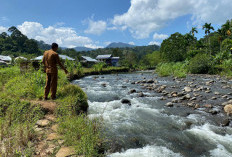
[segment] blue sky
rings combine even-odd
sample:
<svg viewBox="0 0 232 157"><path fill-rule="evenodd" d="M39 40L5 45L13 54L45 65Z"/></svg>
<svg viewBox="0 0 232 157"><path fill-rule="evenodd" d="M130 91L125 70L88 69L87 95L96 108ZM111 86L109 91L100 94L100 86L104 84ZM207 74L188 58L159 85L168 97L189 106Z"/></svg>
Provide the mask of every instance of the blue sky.
<svg viewBox="0 0 232 157"><path fill-rule="evenodd" d="M228 19L232 19L232 3L228 0L219 1L217 0L55 0L41 0L37 1L25 0L0 0L0 32L6 31L9 26L17 26L19 30L30 38L38 40L42 40L48 43L57 42L60 46L67 47L84 46L93 48L104 47L111 42L121 42L139 45L159 44L171 34L176 32L185 33L189 32L192 27L198 27L199 32L197 35L198 39L204 35L201 27L205 22L212 23L216 29Z"/></svg>

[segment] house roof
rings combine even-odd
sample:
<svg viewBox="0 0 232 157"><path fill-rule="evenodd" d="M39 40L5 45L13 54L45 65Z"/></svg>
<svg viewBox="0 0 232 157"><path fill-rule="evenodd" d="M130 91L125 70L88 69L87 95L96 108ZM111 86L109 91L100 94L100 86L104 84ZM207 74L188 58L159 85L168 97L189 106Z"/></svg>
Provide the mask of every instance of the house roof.
<svg viewBox="0 0 232 157"><path fill-rule="evenodd" d="M112 57L112 59L120 60L119 59L121 58L119 57Z"/></svg>
<svg viewBox="0 0 232 157"><path fill-rule="evenodd" d="M0 60L5 61L11 61L13 59L9 56L6 56L0 55Z"/></svg>
<svg viewBox="0 0 232 157"><path fill-rule="evenodd" d="M106 54L108 55L99 55L95 58L98 59L107 59L112 57L112 55L110 54Z"/></svg>
<svg viewBox="0 0 232 157"><path fill-rule="evenodd" d="M60 58L64 60L68 59L69 60L73 61L76 60L72 58L65 55L59 55ZM33 59L31 60L35 60L39 61L43 59L43 56L39 56Z"/></svg>
<svg viewBox="0 0 232 157"><path fill-rule="evenodd" d="M82 56L82 59L83 57L86 61L93 62L99 62L97 60L87 56Z"/></svg>
<svg viewBox="0 0 232 157"><path fill-rule="evenodd" d="M0 59L0 64L6 64L6 62L5 62L1 60Z"/></svg>
<svg viewBox="0 0 232 157"><path fill-rule="evenodd" d="M27 58L20 56L18 57L16 57L15 60L21 59L22 60L29 60Z"/></svg>
<svg viewBox="0 0 232 157"><path fill-rule="evenodd" d="M76 60L68 56L64 55L59 55L60 58L64 60L68 59L69 60L73 61Z"/></svg>

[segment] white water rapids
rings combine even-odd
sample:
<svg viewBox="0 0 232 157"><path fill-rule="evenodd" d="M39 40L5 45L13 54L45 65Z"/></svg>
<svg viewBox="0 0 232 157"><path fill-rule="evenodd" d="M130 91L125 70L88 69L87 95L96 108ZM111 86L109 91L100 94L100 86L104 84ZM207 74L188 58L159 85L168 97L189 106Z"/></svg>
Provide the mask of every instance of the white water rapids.
<svg viewBox="0 0 232 157"><path fill-rule="evenodd" d="M89 109L88 113L90 118L98 117L102 117L106 126L105 135L111 142L110 149L108 153L108 157L192 157L198 156L202 157L206 157L210 156L215 157L232 157L232 127L220 127L210 115L199 110L194 111L185 107L178 107L168 108L163 105L167 102L161 101L158 93L147 91L134 83L132 86L131 82L143 79L143 77L151 78L155 77L151 73L140 75L137 73L132 74L104 75L94 78L97 76L91 76L78 80L74 81L74 83L79 85L86 93L88 97ZM131 94L127 93L132 89L136 89L136 91L141 91L148 97L138 97L137 93ZM173 83L171 79L164 79L158 78L160 84L170 85ZM126 98L131 101L131 106L121 103L121 100ZM218 119L223 115L218 114ZM190 114L184 114L188 112Z"/></svg>

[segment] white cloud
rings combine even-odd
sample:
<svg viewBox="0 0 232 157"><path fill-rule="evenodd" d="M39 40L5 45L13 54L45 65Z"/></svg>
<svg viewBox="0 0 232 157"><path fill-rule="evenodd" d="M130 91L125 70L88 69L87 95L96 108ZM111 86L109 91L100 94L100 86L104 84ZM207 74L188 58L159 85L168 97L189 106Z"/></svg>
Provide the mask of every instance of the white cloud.
<svg viewBox="0 0 232 157"><path fill-rule="evenodd" d="M159 34L155 33L153 36L153 39L156 40L163 40L168 38L168 35L164 34Z"/></svg>
<svg viewBox="0 0 232 157"><path fill-rule="evenodd" d="M94 21L91 19L89 19L88 22L88 29L85 30L85 33L89 34L100 35L107 29L107 23L104 21L99 20L101 21Z"/></svg>
<svg viewBox="0 0 232 157"><path fill-rule="evenodd" d="M156 45L160 46L162 44L159 42L155 41L151 41L151 43L150 41L148 45Z"/></svg>
<svg viewBox="0 0 232 157"><path fill-rule="evenodd" d="M92 40L90 38L81 36L78 36L75 30L72 29L74 28L64 27L60 27L58 28L51 26L45 28L43 25L37 22L27 22L27 21L20 25L17 26L20 31L24 34L30 38L31 38L41 41L39 40L43 40L46 43L50 44L54 42L58 43L59 45L63 47L72 48L78 46L84 46L90 44L92 44Z"/></svg>
<svg viewBox="0 0 232 157"><path fill-rule="evenodd" d="M133 42L129 42L130 45L135 45L135 43Z"/></svg>
<svg viewBox="0 0 232 157"><path fill-rule="evenodd" d="M8 28L1 26L0 27L0 33L5 32L7 32Z"/></svg>
<svg viewBox="0 0 232 157"><path fill-rule="evenodd" d="M118 28L114 26L112 27L108 27L107 30L117 30Z"/></svg>
<svg viewBox="0 0 232 157"><path fill-rule="evenodd" d="M103 46L99 46L94 44L88 44L83 46L85 46L85 47L94 49L103 48Z"/></svg>
<svg viewBox="0 0 232 157"><path fill-rule="evenodd" d="M110 41L108 41L103 43L107 46L113 42Z"/></svg>
<svg viewBox="0 0 232 157"><path fill-rule="evenodd" d="M129 29L132 34L135 38L145 38L149 37L150 33L151 33L160 29L167 25L168 22L182 16L187 15L192 15L191 22L194 25L198 25L207 22L209 23L220 24L224 23L227 19L232 19L232 5L231 0L224 0L220 1L216 0L131 0L131 5L127 12L121 15L115 15L113 21L113 25L124 27Z"/></svg>

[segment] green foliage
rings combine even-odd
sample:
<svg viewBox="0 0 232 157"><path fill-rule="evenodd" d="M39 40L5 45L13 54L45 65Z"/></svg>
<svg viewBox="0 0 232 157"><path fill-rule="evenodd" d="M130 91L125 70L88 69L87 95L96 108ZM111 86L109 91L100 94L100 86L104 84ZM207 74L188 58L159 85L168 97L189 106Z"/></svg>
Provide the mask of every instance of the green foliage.
<svg viewBox="0 0 232 157"><path fill-rule="evenodd" d="M161 51L160 49L163 58L170 62L177 62L185 60L188 46L190 46L196 39L192 36L188 34L184 35L183 35L179 33L174 33L176 34L172 34L169 38L164 40L161 45Z"/></svg>
<svg viewBox="0 0 232 157"><path fill-rule="evenodd" d="M189 50L187 53L187 59L191 59L192 58L198 54L200 53L204 53L204 50Z"/></svg>
<svg viewBox="0 0 232 157"><path fill-rule="evenodd" d="M94 65L93 66L94 71L98 72L102 72L103 68L106 67L106 63L104 62L100 62Z"/></svg>
<svg viewBox="0 0 232 157"><path fill-rule="evenodd" d="M0 90L4 84L12 78L20 74L20 69L18 67L14 66L15 67L1 68L0 69Z"/></svg>
<svg viewBox="0 0 232 157"><path fill-rule="evenodd" d="M171 62L173 63L161 63L157 66L156 71L158 74L158 75L163 77L173 75L173 76L181 78L186 77L187 73L187 63L179 62L175 63Z"/></svg>
<svg viewBox="0 0 232 157"><path fill-rule="evenodd" d="M8 96L4 95L0 95L0 127L1 125L0 132L0 147L5 146L5 151L3 152L0 151L0 156L16 156L20 154L22 156L32 156L33 154L33 150L30 146L31 140L32 142L35 138L35 134L33 129L35 122L43 117L45 113L41 110L40 106L36 105L33 105L26 101L21 101L17 99L13 98L9 98Z"/></svg>
<svg viewBox="0 0 232 157"><path fill-rule="evenodd" d="M140 64L148 67L154 67L158 65L158 64L162 62L162 60L161 55L159 51L154 51L153 53L145 55L140 62Z"/></svg>
<svg viewBox="0 0 232 157"><path fill-rule="evenodd" d="M222 43L222 51L225 51L230 52L230 50L232 47L232 39L226 38L228 39L225 39Z"/></svg>
<svg viewBox="0 0 232 157"><path fill-rule="evenodd" d="M81 113L82 112L86 112L88 108L87 96L82 90L79 86L70 84L64 86L60 89L57 94L59 98L58 102L61 104L58 108L57 113L58 116L67 115L77 115Z"/></svg>
<svg viewBox="0 0 232 157"><path fill-rule="evenodd" d="M10 33L10 35L9 35L5 32L1 33L0 36L0 52L2 52L2 54L6 54L11 55L9 54L16 56L20 55L21 53L34 54L41 54L40 50L39 49L36 41L32 39L29 39L19 31L16 27L13 26L8 29L8 30Z"/></svg>
<svg viewBox="0 0 232 157"><path fill-rule="evenodd" d="M69 146L70 145L74 145L76 151L78 155L83 155L86 157L95 157L99 156L98 150L98 146L102 143L100 136L100 130L99 126L101 126L100 122L96 120L89 120L89 118L84 115L79 115L81 116L69 116L62 118L59 119L59 132L64 135L65 140L65 144Z"/></svg>
<svg viewBox="0 0 232 157"><path fill-rule="evenodd" d="M188 68L189 71L194 74L206 74L210 72L214 67L213 66L212 58L207 54L197 54L195 57L190 60Z"/></svg>
<svg viewBox="0 0 232 157"><path fill-rule="evenodd" d="M78 71L75 73L79 76L83 76L84 75L84 71L82 66L80 62L77 64L76 70Z"/></svg>

